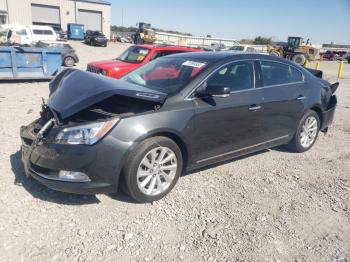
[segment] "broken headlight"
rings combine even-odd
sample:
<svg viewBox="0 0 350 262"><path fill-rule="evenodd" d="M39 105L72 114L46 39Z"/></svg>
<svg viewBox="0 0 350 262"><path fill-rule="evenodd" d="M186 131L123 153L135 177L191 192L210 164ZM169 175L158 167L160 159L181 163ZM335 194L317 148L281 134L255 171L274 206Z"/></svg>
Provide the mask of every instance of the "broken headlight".
<svg viewBox="0 0 350 262"><path fill-rule="evenodd" d="M96 143L104 137L117 123L120 119L113 119L113 120L102 122L97 122L88 124L65 128L57 134L55 141L56 143L65 144L81 144L92 145Z"/></svg>

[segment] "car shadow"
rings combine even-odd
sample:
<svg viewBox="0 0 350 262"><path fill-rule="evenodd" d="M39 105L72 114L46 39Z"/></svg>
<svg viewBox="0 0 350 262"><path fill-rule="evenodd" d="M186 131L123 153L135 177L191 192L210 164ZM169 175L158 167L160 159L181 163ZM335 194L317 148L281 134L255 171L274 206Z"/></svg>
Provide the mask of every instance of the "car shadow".
<svg viewBox="0 0 350 262"><path fill-rule="evenodd" d="M69 205L81 205L101 203L95 195L79 195L60 192L52 190L48 188L41 184L31 177L27 177L25 173L23 164L21 160L21 153L22 152L18 151L11 155L10 158L11 168L15 177L14 184L18 186L22 186L26 190L34 197L44 201L60 204Z"/></svg>

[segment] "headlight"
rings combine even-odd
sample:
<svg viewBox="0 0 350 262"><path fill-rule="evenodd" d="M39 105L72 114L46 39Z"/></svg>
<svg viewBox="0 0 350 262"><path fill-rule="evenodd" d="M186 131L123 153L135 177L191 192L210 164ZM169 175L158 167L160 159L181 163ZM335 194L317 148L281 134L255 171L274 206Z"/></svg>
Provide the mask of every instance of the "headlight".
<svg viewBox="0 0 350 262"><path fill-rule="evenodd" d="M102 70L101 73L102 75L106 76L107 75L107 71L106 70Z"/></svg>
<svg viewBox="0 0 350 262"><path fill-rule="evenodd" d="M66 128L59 132L55 140L56 143L65 144L83 144L92 145L96 143L104 137L117 123L120 119L114 119L109 121L103 122L97 122L85 125L82 125L71 127Z"/></svg>

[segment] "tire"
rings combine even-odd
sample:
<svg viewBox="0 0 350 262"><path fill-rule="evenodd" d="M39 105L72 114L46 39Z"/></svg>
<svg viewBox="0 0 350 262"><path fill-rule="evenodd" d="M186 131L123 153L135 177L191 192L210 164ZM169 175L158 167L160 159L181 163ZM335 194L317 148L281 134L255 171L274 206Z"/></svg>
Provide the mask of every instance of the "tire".
<svg viewBox="0 0 350 262"><path fill-rule="evenodd" d="M183 163L181 150L175 142L169 138L157 136L147 139L140 143L130 154L127 159L126 164L122 172L122 178L123 188L130 197L136 201L142 203L157 201L167 195L175 185L183 169ZM167 162L161 163L160 158ZM161 171L162 168L165 171Z"/></svg>
<svg viewBox="0 0 350 262"><path fill-rule="evenodd" d="M316 141L319 133L320 125L320 120L318 115L315 111L311 110L308 110L301 119L299 123L295 134L293 138L288 145L288 146L292 151L300 153L307 151L312 148L312 147ZM308 129L309 135L306 136L305 125L307 126L311 126L311 122L309 122L313 120L317 121L316 122L312 127ZM311 139L306 144L305 136L309 139ZM312 137L312 139L309 138Z"/></svg>
<svg viewBox="0 0 350 262"><path fill-rule="evenodd" d="M75 65L75 61L73 57L69 56L68 56L64 58L64 63L63 61L64 66L69 67L71 67Z"/></svg>
<svg viewBox="0 0 350 262"><path fill-rule="evenodd" d="M275 56L279 57L280 55L280 53L276 51L272 51L270 54L271 56Z"/></svg>
<svg viewBox="0 0 350 262"><path fill-rule="evenodd" d="M306 58L304 54L297 54L293 56L292 59L293 62L300 65L304 65L306 61Z"/></svg>

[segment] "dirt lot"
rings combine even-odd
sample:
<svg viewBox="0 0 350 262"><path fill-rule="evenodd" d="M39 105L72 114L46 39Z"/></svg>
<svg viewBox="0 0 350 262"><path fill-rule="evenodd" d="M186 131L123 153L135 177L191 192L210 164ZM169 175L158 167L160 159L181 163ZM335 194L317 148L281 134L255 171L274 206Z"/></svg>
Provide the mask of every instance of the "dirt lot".
<svg viewBox="0 0 350 262"><path fill-rule="evenodd" d="M48 98L48 82L14 83L0 83L0 132L1 136L0 157L0 261L195 261L350 261L350 65L345 63L344 74L338 93L339 102L335 122L327 135L321 134L313 150L303 154L294 154L279 148L265 151L182 177L170 195L161 201L151 204L134 204L122 193L108 195L80 196L55 192L25 177L20 159L19 127L28 123L38 116L42 97ZM91 47L76 42L72 44L77 48L81 61L77 67L85 70L86 62L116 57L127 45L110 44L107 48ZM336 79L337 62L323 62L321 66L329 80Z"/></svg>

